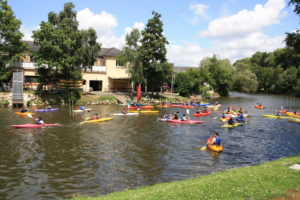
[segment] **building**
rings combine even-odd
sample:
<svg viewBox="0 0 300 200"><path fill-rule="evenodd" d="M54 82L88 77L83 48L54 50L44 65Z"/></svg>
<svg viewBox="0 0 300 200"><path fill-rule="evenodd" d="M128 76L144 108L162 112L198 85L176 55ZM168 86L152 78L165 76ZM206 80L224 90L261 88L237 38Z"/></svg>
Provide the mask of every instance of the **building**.
<svg viewBox="0 0 300 200"><path fill-rule="evenodd" d="M132 87L129 76L127 72L126 67L121 64L117 59L117 57L121 51L115 48L101 48L96 58L94 65L91 69L87 69L86 71L82 71L82 81L83 85L82 87L83 91L92 91L115 92L120 92L131 91ZM18 69L22 69L24 74L24 89L29 88L34 89L38 85L37 80L37 76L36 71L37 65L33 62L32 58L31 53L38 50L38 47L34 45L32 41L26 41L30 48L30 50L24 57L22 62L18 64Z"/></svg>

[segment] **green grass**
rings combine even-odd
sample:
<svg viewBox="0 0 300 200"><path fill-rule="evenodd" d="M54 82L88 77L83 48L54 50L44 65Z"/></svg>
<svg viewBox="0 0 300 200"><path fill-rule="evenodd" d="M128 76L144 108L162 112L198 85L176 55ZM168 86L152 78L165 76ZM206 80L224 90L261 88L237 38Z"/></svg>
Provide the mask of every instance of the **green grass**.
<svg viewBox="0 0 300 200"><path fill-rule="evenodd" d="M290 170L289 167L293 164L300 163L300 155L284 158L278 160L254 166L233 169L215 173L208 175L182 181L168 183L164 183L121 192L117 192L98 197L75 197L76 200L129 200L188 200L194 199L209 200L213 199L216 200L250 200L272 199L272 198L286 195L287 190L292 189L300 190L300 171Z"/></svg>
<svg viewBox="0 0 300 200"><path fill-rule="evenodd" d="M7 107L9 105L9 101L5 100L0 100L0 107Z"/></svg>
<svg viewBox="0 0 300 200"><path fill-rule="evenodd" d="M77 104L90 104L94 103L99 104L106 103L113 104L117 104L118 102L117 98L115 96L111 95L101 95L103 96L95 95L81 95L81 97L77 102Z"/></svg>

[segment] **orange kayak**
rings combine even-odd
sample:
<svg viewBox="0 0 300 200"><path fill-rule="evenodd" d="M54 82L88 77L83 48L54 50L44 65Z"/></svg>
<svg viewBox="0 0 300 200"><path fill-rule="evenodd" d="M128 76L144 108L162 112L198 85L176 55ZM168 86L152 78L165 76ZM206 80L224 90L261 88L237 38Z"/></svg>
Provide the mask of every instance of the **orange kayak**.
<svg viewBox="0 0 300 200"><path fill-rule="evenodd" d="M260 109L264 109L264 108L263 104L262 106L257 105L253 107L256 107L254 108Z"/></svg>
<svg viewBox="0 0 300 200"><path fill-rule="evenodd" d="M222 152L223 150L223 145L211 145L213 138L214 137L210 137L207 141L207 147L212 151L218 152Z"/></svg>

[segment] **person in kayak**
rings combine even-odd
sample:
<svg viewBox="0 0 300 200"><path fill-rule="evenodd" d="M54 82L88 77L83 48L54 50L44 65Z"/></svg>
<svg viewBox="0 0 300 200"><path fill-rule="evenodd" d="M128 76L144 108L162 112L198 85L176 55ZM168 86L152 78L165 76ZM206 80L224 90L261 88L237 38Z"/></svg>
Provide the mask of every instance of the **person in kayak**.
<svg viewBox="0 0 300 200"><path fill-rule="evenodd" d="M53 106L50 105L46 106L46 109L51 109L52 107Z"/></svg>
<svg viewBox="0 0 300 200"><path fill-rule="evenodd" d="M23 107L20 112L23 113L27 112L28 110L27 109Z"/></svg>
<svg viewBox="0 0 300 200"><path fill-rule="evenodd" d="M178 120L179 117L178 116L177 111L174 115L174 119L177 120Z"/></svg>
<svg viewBox="0 0 300 200"><path fill-rule="evenodd" d="M164 115L164 118L167 119L171 119L171 115L172 114L168 113Z"/></svg>
<svg viewBox="0 0 300 200"><path fill-rule="evenodd" d="M277 110L276 115L277 116L281 116L280 110Z"/></svg>
<svg viewBox="0 0 300 200"><path fill-rule="evenodd" d="M224 112L223 112L221 117L224 119L226 118L226 116Z"/></svg>
<svg viewBox="0 0 300 200"><path fill-rule="evenodd" d="M85 108L82 104L79 109L81 110L85 110Z"/></svg>
<svg viewBox="0 0 300 200"><path fill-rule="evenodd" d="M218 132L214 133L214 137L211 144L212 145L220 146L221 144L221 140L218 133L216 133Z"/></svg>
<svg viewBox="0 0 300 200"><path fill-rule="evenodd" d="M42 117L39 117L35 119L35 124L42 125L44 125L45 124L42 119Z"/></svg>
<svg viewBox="0 0 300 200"><path fill-rule="evenodd" d="M181 121L187 121L187 118L185 114L183 114L181 118Z"/></svg>
<svg viewBox="0 0 300 200"><path fill-rule="evenodd" d="M97 114L94 114L91 118L91 120L96 120L100 118L101 117Z"/></svg>
<svg viewBox="0 0 300 200"><path fill-rule="evenodd" d="M244 113L239 113L238 116L237 120L240 121L245 121L246 120L243 114Z"/></svg>
<svg viewBox="0 0 300 200"><path fill-rule="evenodd" d="M121 113L125 115L127 113L125 109L122 109Z"/></svg>
<svg viewBox="0 0 300 200"><path fill-rule="evenodd" d="M227 109L227 113L230 113L231 112L231 108L229 106Z"/></svg>
<svg viewBox="0 0 300 200"><path fill-rule="evenodd" d="M235 122L234 121L232 117L231 116L228 122L229 125L234 125Z"/></svg>

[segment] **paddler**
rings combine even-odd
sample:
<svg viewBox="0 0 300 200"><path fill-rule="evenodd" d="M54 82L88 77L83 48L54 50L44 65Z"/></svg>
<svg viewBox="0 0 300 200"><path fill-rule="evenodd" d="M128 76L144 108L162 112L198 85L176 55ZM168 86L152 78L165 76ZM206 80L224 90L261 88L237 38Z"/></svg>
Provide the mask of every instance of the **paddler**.
<svg viewBox="0 0 300 200"><path fill-rule="evenodd" d="M91 120L96 120L100 118L98 114L94 114L91 118Z"/></svg>
<svg viewBox="0 0 300 200"><path fill-rule="evenodd" d="M42 125L44 125L45 124L42 119L42 117L39 117L35 119L35 124Z"/></svg>
<svg viewBox="0 0 300 200"><path fill-rule="evenodd" d="M23 107L20 112L23 113L27 112L28 110L27 109Z"/></svg>
<svg viewBox="0 0 300 200"><path fill-rule="evenodd" d="M221 144L221 140L218 133L216 133L218 132L214 133L214 136L212 142L211 140L211 145L213 145L220 146Z"/></svg>
<svg viewBox="0 0 300 200"><path fill-rule="evenodd" d="M85 108L82 104L79 109L81 110L85 110Z"/></svg>
<svg viewBox="0 0 300 200"><path fill-rule="evenodd" d="M186 115L184 114L183 113L181 120L182 121L186 121L187 119Z"/></svg>
<svg viewBox="0 0 300 200"><path fill-rule="evenodd" d="M229 125L234 125L235 122L234 121L232 117L231 116L228 122Z"/></svg>
<svg viewBox="0 0 300 200"><path fill-rule="evenodd" d="M122 109L121 113L125 115L127 112L125 109L126 108Z"/></svg>

